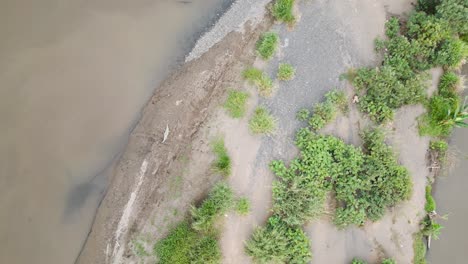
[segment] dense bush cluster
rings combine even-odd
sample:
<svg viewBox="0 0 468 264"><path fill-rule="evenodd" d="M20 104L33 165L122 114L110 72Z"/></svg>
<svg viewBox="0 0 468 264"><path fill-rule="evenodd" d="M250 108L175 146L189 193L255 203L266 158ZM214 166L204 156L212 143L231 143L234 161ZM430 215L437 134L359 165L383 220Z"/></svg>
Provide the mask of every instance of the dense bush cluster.
<svg viewBox="0 0 468 264"><path fill-rule="evenodd" d="M457 67L467 54L467 44L460 39L458 35L465 35L468 22L468 2L463 0L420 0L418 8L420 11L412 13L402 28L402 22L396 18L390 19L386 24L386 40L376 39L376 49L384 51L384 59L380 68L360 68L352 78L353 84L362 95L359 105L362 111L368 113L375 122L384 122L392 119L394 110L404 105L422 102L425 98L425 76L424 71L436 66L442 66L446 68Z"/></svg>
<svg viewBox="0 0 468 264"><path fill-rule="evenodd" d="M273 186L273 219L290 228L298 228L308 220L321 214L327 194L332 190L335 194L337 205L335 216L335 224L342 228L352 224L361 225L368 219L375 221L381 218L387 208L409 198L412 190L412 183L407 170L398 164L393 152L384 142L383 133L377 130L368 131L363 134L364 145L362 149L347 144L335 137L315 134L306 127L297 132L296 143L300 151L300 156L294 160L287 166L281 161L273 161L270 165L271 169L279 179ZM274 228L268 227L258 229L248 244L248 253L263 264L273 259L262 259L273 256L271 252L275 250L275 244L269 241L276 236L279 231Z"/></svg>

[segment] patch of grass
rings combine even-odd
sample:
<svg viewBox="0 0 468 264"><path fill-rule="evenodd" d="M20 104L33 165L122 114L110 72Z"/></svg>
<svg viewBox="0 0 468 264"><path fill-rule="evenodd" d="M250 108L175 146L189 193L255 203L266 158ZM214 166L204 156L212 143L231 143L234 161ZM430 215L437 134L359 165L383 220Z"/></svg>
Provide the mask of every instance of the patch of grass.
<svg viewBox="0 0 468 264"><path fill-rule="evenodd" d="M273 82L268 75L259 69L253 67L249 67L243 71L243 75L244 79L248 80L251 85L253 85L257 86L260 95L265 96L270 96L273 90Z"/></svg>
<svg viewBox="0 0 468 264"><path fill-rule="evenodd" d="M158 256L160 264L171 264L208 263L212 264L219 263L221 258L221 254L219 246L216 239L212 237L199 234L191 228L188 222L182 222L171 231L168 236L157 243L154 248L154 253Z"/></svg>
<svg viewBox="0 0 468 264"><path fill-rule="evenodd" d="M293 14L293 6L295 1L293 0L276 0L272 7L272 11L271 9L272 14L277 21L283 22L291 24L295 21L295 18Z"/></svg>
<svg viewBox="0 0 468 264"><path fill-rule="evenodd" d="M385 259L380 263L383 264L397 264L395 263L397 262L392 259Z"/></svg>
<svg viewBox="0 0 468 264"><path fill-rule="evenodd" d="M295 75L295 69L292 65L288 64L285 63L284 65L283 63L279 65L278 73L277 74L277 78L280 80L285 81L293 79Z"/></svg>
<svg viewBox="0 0 468 264"><path fill-rule="evenodd" d="M217 138L219 139L215 139L212 143L212 149L215 154L217 158L214 163L214 165L215 171L221 174L226 177L230 175L231 171L231 160L229 156L223 140L222 138Z"/></svg>
<svg viewBox="0 0 468 264"><path fill-rule="evenodd" d="M306 108L303 108L299 110L296 114L296 119L299 121L307 121L309 119L310 115L310 111Z"/></svg>
<svg viewBox="0 0 468 264"><path fill-rule="evenodd" d="M273 133L276 128L276 122L275 118L271 115L265 107L261 106L258 106L254 111L254 113L252 117L249 122L249 127L251 132L255 134L269 134Z"/></svg>
<svg viewBox="0 0 468 264"><path fill-rule="evenodd" d="M332 90L325 95L326 100L324 102L318 103L313 107L313 115L309 120L309 124L313 130L318 130L322 128L334 119L339 111L345 111L347 104L346 96L344 92L336 90Z"/></svg>
<svg viewBox="0 0 468 264"><path fill-rule="evenodd" d="M436 141L431 141L429 146L430 150L436 152L437 157L436 157L438 162L443 165L444 165L447 160L448 143L446 141L442 140L434 140Z"/></svg>
<svg viewBox="0 0 468 264"><path fill-rule="evenodd" d="M149 256L149 254L146 250L142 242L138 240L132 240L132 250L135 255L141 258L144 257Z"/></svg>
<svg viewBox="0 0 468 264"><path fill-rule="evenodd" d="M262 59L267 60L271 58L275 53L278 45L279 39L279 37L277 33L273 32L266 32L261 36L256 45L256 49L258 53Z"/></svg>
<svg viewBox="0 0 468 264"><path fill-rule="evenodd" d="M419 131L421 135L428 135L438 137L446 137L450 135L455 126L463 126L464 120L468 117L468 113L465 105L461 105L461 100L457 92L457 87L460 81L458 76L451 72L447 72L442 75L440 81L437 94L432 97L427 105L427 113L422 116L419 122Z"/></svg>
<svg viewBox="0 0 468 264"><path fill-rule="evenodd" d="M204 200L200 207L196 208L197 207L191 207L191 215L193 220L192 224L192 228L197 231L204 233L209 233L213 230L213 226L215 219L219 216L223 214L233 206L234 196L232 190L225 184L221 183L216 185L209 194L208 198Z"/></svg>
<svg viewBox="0 0 468 264"><path fill-rule="evenodd" d="M239 199L238 200L236 206L236 212L241 215L247 215L250 211L250 202L247 198L243 197Z"/></svg>
<svg viewBox="0 0 468 264"><path fill-rule="evenodd" d="M234 118L240 118L244 116L245 115L246 107L246 103L249 96L248 93L240 91L234 90L230 90L227 98L225 102L224 107L230 116Z"/></svg>
<svg viewBox="0 0 468 264"><path fill-rule="evenodd" d="M310 243L308 238L302 230L298 227L293 227L289 226L276 216L272 216L268 220L266 227L257 228L254 232L252 236L246 244L246 251L248 255L252 256L257 263L307 263L311 260L310 247Z"/></svg>
<svg viewBox="0 0 468 264"><path fill-rule="evenodd" d="M353 259L351 264L367 264L367 262L363 260L356 258Z"/></svg>
<svg viewBox="0 0 468 264"><path fill-rule="evenodd" d="M432 195L432 187L431 185L427 185L425 189L425 195L426 199L425 210L427 213L431 213L435 211L436 209L436 204L434 199Z"/></svg>
<svg viewBox="0 0 468 264"><path fill-rule="evenodd" d="M420 233L416 233L413 237L413 249L414 253L413 262L415 264L424 264L428 263L426 261L425 255L426 257L426 244L425 246L423 235Z"/></svg>

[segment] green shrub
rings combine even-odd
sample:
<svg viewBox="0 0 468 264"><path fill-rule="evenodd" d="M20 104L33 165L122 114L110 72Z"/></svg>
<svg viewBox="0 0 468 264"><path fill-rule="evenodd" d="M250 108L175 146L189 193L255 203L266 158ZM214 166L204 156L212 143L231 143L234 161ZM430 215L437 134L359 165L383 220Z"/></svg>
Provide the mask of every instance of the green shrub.
<svg viewBox="0 0 468 264"><path fill-rule="evenodd" d="M430 149L438 152L440 154L438 155L444 156L446 152L448 149L448 144L446 141L442 140L437 140L435 141L431 141L430 144Z"/></svg>
<svg viewBox="0 0 468 264"><path fill-rule="evenodd" d="M288 23L292 23L296 20L293 14L293 10L294 0L276 0L272 8L272 14L277 21L279 21Z"/></svg>
<svg viewBox="0 0 468 264"><path fill-rule="evenodd" d="M432 188L431 185L427 185L425 191L426 202L425 207L425 211L428 213L430 213L436 210L436 204L431 192L432 192Z"/></svg>
<svg viewBox="0 0 468 264"><path fill-rule="evenodd" d="M215 237L208 236L204 236L199 238L195 245L191 249L189 252L190 264L214 264L221 263L221 251L218 243Z"/></svg>
<svg viewBox="0 0 468 264"><path fill-rule="evenodd" d="M363 260L356 258L353 259L351 264L367 264L367 262Z"/></svg>
<svg viewBox="0 0 468 264"><path fill-rule="evenodd" d="M456 121L461 109L459 97L456 90L459 83L459 78L453 73L449 72L442 75L438 88L438 92L436 95L432 96L427 106L427 113L422 116L419 123L419 131L421 135L427 135L439 137L444 137L450 135L455 125L457 125ZM463 117L463 110L459 116Z"/></svg>
<svg viewBox="0 0 468 264"><path fill-rule="evenodd" d="M423 221L423 228L421 231L421 233L425 236L429 236L435 239L438 239L441 232L441 229L444 227L435 221L431 219L427 216Z"/></svg>
<svg viewBox="0 0 468 264"><path fill-rule="evenodd" d="M440 5L436 7L437 12L436 16L437 16L444 20L448 22L454 32L460 35L464 35L468 34L468 2L465 0L443 0Z"/></svg>
<svg viewBox="0 0 468 264"><path fill-rule="evenodd" d="M248 93L240 91L234 90L230 90L228 96L224 105L224 107L231 117L236 118L240 118L244 116L246 109L246 103L249 96Z"/></svg>
<svg viewBox="0 0 468 264"><path fill-rule="evenodd" d="M311 260L310 247L310 243L308 238L300 228L289 226L283 222L277 216L273 216L268 219L267 227L261 227L255 230L251 238L246 244L246 251L248 255L252 256L257 263L307 263Z"/></svg>
<svg viewBox="0 0 468 264"><path fill-rule="evenodd" d="M237 213L241 215L247 215L250 211L250 203L248 199L244 197L242 197L237 201L236 208Z"/></svg>
<svg viewBox="0 0 468 264"><path fill-rule="evenodd" d="M428 263L426 261L425 255L426 257L426 247L424 241L423 235L420 233L416 233L413 237L413 249L414 253L413 262L415 264L424 264Z"/></svg>
<svg viewBox="0 0 468 264"><path fill-rule="evenodd" d="M296 119L300 121L307 121L309 119L310 115L310 111L306 108L303 108L299 110L296 114Z"/></svg>
<svg viewBox="0 0 468 264"><path fill-rule="evenodd" d="M271 134L276 128L276 122L275 118L271 115L265 107L259 106L254 111L254 113L252 117L249 122L249 127L252 133L257 134Z"/></svg>
<svg viewBox="0 0 468 264"><path fill-rule="evenodd" d="M467 48L463 41L452 37L444 41L441 45L437 50L437 52L434 56L434 58L431 58L435 65L439 65L449 67L456 67L460 65L462 61L466 56L466 52Z"/></svg>
<svg viewBox="0 0 468 264"><path fill-rule="evenodd" d="M167 237L160 241L156 244L154 250L159 259L159 263L164 264L171 264L175 263L180 264L190 263L190 258L189 253L196 243L198 236L196 232L192 230L187 222L182 222L175 228L171 231Z"/></svg>
<svg viewBox="0 0 468 264"><path fill-rule="evenodd" d="M231 160L229 156L223 140L224 139L220 138L213 141L212 146L213 151L217 157L217 158L214 163L214 167L216 171L224 176L229 176L231 172Z"/></svg>
<svg viewBox="0 0 468 264"><path fill-rule="evenodd" d="M295 74L295 70L293 66L289 64L283 64L283 63L279 65L278 73L277 74L277 78L284 81L293 79Z"/></svg>
<svg viewBox="0 0 468 264"><path fill-rule="evenodd" d="M279 40L278 34L273 32L267 32L262 35L256 45L256 49L258 53L262 59L267 60L271 58L274 54L277 48Z"/></svg>
<svg viewBox="0 0 468 264"><path fill-rule="evenodd" d="M326 102L317 103L313 108L313 115L309 120L309 124L314 130L318 130L322 128L327 124L331 122L336 116L338 111L344 111L347 107L347 99L345 94L343 91L333 90L325 94Z"/></svg>
<svg viewBox="0 0 468 264"><path fill-rule="evenodd" d="M191 207L191 214L193 219L192 226L193 229L204 233L210 233L212 230L213 224L217 217L223 214L232 207L234 198L233 193L229 186L225 184L221 183L216 185L209 194L208 198L204 200L200 207L196 208L197 207Z"/></svg>
<svg viewBox="0 0 468 264"><path fill-rule="evenodd" d="M201 235L194 231L187 222L182 222L170 232L168 236L157 243L154 248L154 253L158 256L160 264L179 264L200 263L198 264L207 263L212 264L219 263L221 258L221 252L216 239L210 236Z"/></svg>
<svg viewBox="0 0 468 264"><path fill-rule="evenodd" d="M272 80L269 78L267 74L263 72L259 69L253 67L249 67L243 71L243 77L247 80L248 80L250 84L255 85L256 85L258 89L260 94L263 96L270 96L272 92L273 84Z"/></svg>
<svg viewBox="0 0 468 264"><path fill-rule="evenodd" d="M383 264L397 264L395 263L397 262L392 259L385 259L380 263Z"/></svg>
<svg viewBox="0 0 468 264"><path fill-rule="evenodd" d="M416 10L418 11L422 11L428 14L430 14L432 15L436 13L436 7L440 4L441 0L418 0L417 3Z"/></svg>

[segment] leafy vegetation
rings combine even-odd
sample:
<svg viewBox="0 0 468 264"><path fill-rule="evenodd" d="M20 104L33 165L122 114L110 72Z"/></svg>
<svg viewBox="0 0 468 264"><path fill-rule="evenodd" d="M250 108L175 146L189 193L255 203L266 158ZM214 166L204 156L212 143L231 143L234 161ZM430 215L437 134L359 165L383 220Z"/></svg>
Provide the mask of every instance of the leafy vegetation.
<svg viewBox="0 0 468 264"><path fill-rule="evenodd" d="M283 63L279 65L278 73L277 74L277 78L284 81L293 79L295 74L295 70L293 66L289 64L283 64Z"/></svg>
<svg viewBox="0 0 468 264"><path fill-rule="evenodd" d="M252 133L257 134L269 134L273 132L276 128L276 121L274 118L268 111L265 107L259 106L254 111L254 113L252 117L249 122L249 127Z"/></svg>
<svg viewBox="0 0 468 264"><path fill-rule="evenodd" d="M426 247L424 241L423 235L419 232L413 236L413 249L414 253L413 262L415 264L425 264L427 263L425 258L426 254Z"/></svg>
<svg viewBox="0 0 468 264"><path fill-rule="evenodd" d="M272 92L273 84L272 80L268 76L268 75L259 69L253 67L249 67L243 71L243 75L244 79L248 80L250 84L257 86L257 87L261 96L270 96Z"/></svg>
<svg viewBox="0 0 468 264"><path fill-rule="evenodd" d="M219 246L215 238L200 234L193 230L187 222L182 222L170 232L168 236L154 245L154 251L159 259L159 263L164 264L177 264L200 263L219 263L221 258L221 254Z"/></svg>
<svg viewBox="0 0 468 264"><path fill-rule="evenodd" d="M231 117L236 118L240 118L244 116L246 109L246 103L249 96L248 93L240 91L234 90L230 90L228 96L224 105L224 107Z"/></svg>
<svg viewBox="0 0 468 264"><path fill-rule="evenodd" d="M380 263L383 264L396 264L396 262L392 259L385 259Z"/></svg>
<svg viewBox="0 0 468 264"><path fill-rule="evenodd" d="M267 32L262 35L258 41L256 45L256 49L258 53L262 59L267 60L271 58L274 54L276 51L278 45L279 39L278 34L273 32Z"/></svg>
<svg viewBox="0 0 468 264"><path fill-rule="evenodd" d="M295 21L295 18L293 14L293 6L295 1L293 0L276 0L272 8L272 14L277 21L284 22L291 24Z"/></svg>
<svg viewBox="0 0 468 264"><path fill-rule="evenodd" d="M255 230L250 240L246 244L246 250L247 254L253 257L256 262L261 263L308 263L311 258L310 249L310 243L307 237L299 227L292 227L283 222L278 216L273 216L268 219L267 227L261 227Z"/></svg>
<svg viewBox="0 0 468 264"><path fill-rule="evenodd" d="M224 139L220 138L213 141L212 146L213 151L217 157L214 163L214 167L216 171L226 177L230 175L231 171L231 160L229 156L223 140Z"/></svg>
<svg viewBox="0 0 468 264"><path fill-rule="evenodd" d="M191 212L191 224L187 221L183 221L173 228L165 238L157 242L154 247L154 253L158 258L160 264L216 264L221 262L221 251L216 237L217 231L214 226L214 221L232 207L234 198L232 190L225 183L218 183L209 194L208 198L204 200L200 207L192 207Z"/></svg>
<svg viewBox="0 0 468 264"><path fill-rule="evenodd" d="M356 258L353 259L351 264L367 264L367 262L363 260ZM392 259L386 259L382 260L381 264L396 264L396 262Z"/></svg>
<svg viewBox="0 0 468 264"><path fill-rule="evenodd" d="M425 189L425 195L426 199L425 210L427 213L431 213L435 211L436 209L436 204L434 199L432 195L432 187L431 185L427 185Z"/></svg>
<svg viewBox="0 0 468 264"><path fill-rule="evenodd" d="M299 110L296 114L296 119L300 121L307 121L309 119L310 115L310 111L306 108L303 108Z"/></svg>
<svg viewBox="0 0 468 264"><path fill-rule="evenodd" d="M236 212L241 215L247 215L250 211L250 203L248 199L244 197L243 197L239 199L238 200L236 204Z"/></svg>
<svg viewBox="0 0 468 264"><path fill-rule="evenodd" d="M384 59L380 68L364 68L358 69L352 78L352 83L361 95L359 106L362 111L368 114L375 121L380 123L392 120L394 110L402 106L412 104L424 102L426 84L424 71L432 67L441 66L446 68L457 67L467 54L466 44L456 36L461 34L468 23L468 16L463 16L468 9L467 4L457 0L420 0L418 7L419 12L412 13L402 30L402 22L395 18L391 18L386 24L386 40L376 39L376 49L384 52ZM431 103L444 108L450 103L441 102L441 98L437 98Z"/></svg>
<svg viewBox="0 0 468 264"><path fill-rule="evenodd" d="M345 93L343 91L333 90L325 94L325 101L317 104L313 108L313 115L309 120L309 124L314 130L318 130L322 128L334 119L339 111L345 111L347 106L347 101Z"/></svg>
<svg viewBox="0 0 468 264"><path fill-rule="evenodd" d="M460 98L457 92L457 87L459 84L459 77L455 74L451 72L447 72L441 77L437 93L436 95L432 96L427 106L428 112L421 117L419 125L419 131L421 135L427 135L441 137L445 137L450 135L454 127L458 126L463 127L468 126L465 121L468 117L468 107L465 103L461 105Z"/></svg>
<svg viewBox="0 0 468 264"><path fill-rule="evenodd" d="M234 199L234 196L232 190L226 184L222 183L216 185L209 194L208 198L204 200L200 207L191 207L192 224L192 228L197 231L204 233L210 233L213 229L213 224L216 218L224 213L232 207Z"/></svg>

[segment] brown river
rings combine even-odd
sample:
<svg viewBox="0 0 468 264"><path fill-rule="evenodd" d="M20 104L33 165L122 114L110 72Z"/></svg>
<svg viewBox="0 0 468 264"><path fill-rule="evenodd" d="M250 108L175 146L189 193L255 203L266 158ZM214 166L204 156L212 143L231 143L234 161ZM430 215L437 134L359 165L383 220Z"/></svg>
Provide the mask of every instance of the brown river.
<svg viewBox="0 0 468 264"><path fill-rule="evenodd" d="M105 0L95 1L75 0L0 0L0 161L0 263L18 264L27 263L73 263L88 233L95 212L106 186L106 168L116 159L139 115L141 109L153 91L169 72L181 63L199 35L210 26L229 5L230 0Z"/></svg>

